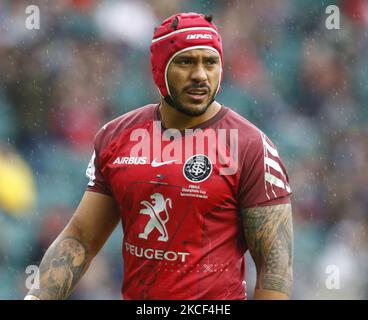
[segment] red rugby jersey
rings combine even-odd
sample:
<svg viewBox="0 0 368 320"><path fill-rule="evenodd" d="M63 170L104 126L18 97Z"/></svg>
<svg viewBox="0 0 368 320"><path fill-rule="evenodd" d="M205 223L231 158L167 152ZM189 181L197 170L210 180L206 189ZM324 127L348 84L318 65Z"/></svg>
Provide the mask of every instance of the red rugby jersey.
<svg viewBox="0 0 368 320"><path fill-rule="evenodd" d="M287 174L274 145L259 129L235 112L224 106L213 118L188 131L167 130L161 125L158 105L148 105L121 116L105 125L98 133L95 140L95 151L87 170L87 175L90 179L87 190L111 195L119 205L124 235L122 249L124 264L124 278L122 288L123 299L246 299L245 274L245 256L246 248L239 211L243 208L284 203L288 203L290 191Z"/></svg>

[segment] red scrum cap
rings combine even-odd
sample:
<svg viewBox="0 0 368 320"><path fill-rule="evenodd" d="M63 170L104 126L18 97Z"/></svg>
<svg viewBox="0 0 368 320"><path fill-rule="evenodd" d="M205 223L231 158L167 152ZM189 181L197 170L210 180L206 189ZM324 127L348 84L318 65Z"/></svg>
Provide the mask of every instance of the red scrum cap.
<svg viewBox="0 0 368 320"><path fill-rule="evenodd" d="M211 23L212 19L202 14L192 13L181 13L172 16L161 23L160 27L156 28L154 34L150 49L151 49L151 67L154 80L162 96L165 98L170 95L167 79L167 73L168 67L175 56L185 51L195 49L208 49L214 51L220 56L221 66L221 75L216 93L218 92L222 78L223 55L221 38L215 25Z"/></svg>

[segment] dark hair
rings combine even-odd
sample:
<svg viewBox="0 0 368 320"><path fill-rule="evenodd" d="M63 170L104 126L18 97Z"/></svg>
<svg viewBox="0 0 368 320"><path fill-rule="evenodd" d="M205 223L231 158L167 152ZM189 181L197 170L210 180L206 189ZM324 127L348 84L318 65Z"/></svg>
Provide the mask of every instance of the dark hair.
<svg viewBox="0 0 368 320"><path fill-rule="evenodd" d="M211 14L205 14L204 16L205 20L206 20L210 23L212 23L213 19L213 15Z"/></svg>
<svg viewBox="0 0 368 320"><path fill-rule="evenodd" d="M172 22L171 27L175 28L173 29L176 30L177 30L178 25L179 21L179 20L178 16L175 16L174 20Z"/></svg>

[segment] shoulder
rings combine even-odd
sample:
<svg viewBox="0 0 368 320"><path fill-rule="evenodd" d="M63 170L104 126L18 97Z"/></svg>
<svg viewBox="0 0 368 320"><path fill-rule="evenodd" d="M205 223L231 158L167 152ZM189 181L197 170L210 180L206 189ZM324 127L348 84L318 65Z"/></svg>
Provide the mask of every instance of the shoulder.
<svg viewBox="0 0 368 320"><path fill-rule="evenodd" d="M95 144L98 146L104 145L112 141L115 137L119 136L122 131L126 129L135 128L139 127L145 124L145 123L154 119L154 115L156 104L150 104L138 108L133 110L114 119L103 125L97 133L95 137Z"/></svg>
<svg viewBox="0 0 368 320"><path fill-rule="evenodd" d="M238 144L240 149L251 145L256 146L254 145L263 146L263 138L265 135L257 126L230 108L228 108L227 115L223 119L221 126L227 129L233 130L237 130L238 135Z"/></svg>
<svg viewBox="0 0 368 320"><path fill-rule="evenodd" d="M239 160L251 167L256 161L265 157L270 157L274 159L280 159L279 154L275 145L262 130L245 118L229 108L227 113L227 117L224 118L225 122L223 124L224 128L237 129L237 142L239 154Z"/></svg>
<svg viewBox="0 0 368 320"><path fill-rule="evenodd" d="M153 120L155 108L158 104L149 104L133 110L116 118L105 124L103 126L99 131L112 132L118 129L124 129L138 126L147 121Z"/></svg>

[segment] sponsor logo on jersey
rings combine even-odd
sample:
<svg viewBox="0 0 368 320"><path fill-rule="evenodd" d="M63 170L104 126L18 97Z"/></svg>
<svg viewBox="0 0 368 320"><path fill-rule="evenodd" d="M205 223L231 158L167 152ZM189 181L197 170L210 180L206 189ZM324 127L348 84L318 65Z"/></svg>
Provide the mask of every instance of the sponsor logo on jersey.
<svg viewBox="0 0 368 320"><path fill-rule="evenodd" d="M212 164L210 160L206 155L198 154L187 159L183 167L183 173L185 177L185 178L191 182L197 183L205 181L211 174L212 172Z"/></svg>
<svg viewBox="0 0 368 320"><path fill-rule="evenodd" d="M197 39L212 39L212 35L210 34L191 34L187 35L186 39L188 40Z"/></svg>
<svg viewBox="0 0 368 320"><path fill-rule="evenodd" d="M151 202L144 200L139 203L145 207L139 211L140 214L149 215L150 219L147 223L143 232L138 235L139 238L144 239L148 239L149 234L155 229L159 230L160 235L157 240L167 242L169 238L168 233L166 228L166 224L169 219L169 215L167 207L172 208L172 203L170 198L166 198L160 193L155 193L150 196L152 200Z"/></svg>
<svg viewBox="0 0 368 320"><path fill-rule="evenodd" d="M151 260L158 260L175 261L179 260L181 262L186 262L186 257L191 254L187 252L166 251L158 249L148 248L144 248L133 245L127 242L125 242L125 248L127 252L136 257L145 258Z"/></svg>
<svg viewBox="0 0 368 320"><path fill-rule="evenodd" d="M160 193L155 193L150 196L151 201L144 200L139 203L143 206L139 213L143 215L148 215L150 218L146 224L143 232L138 234L138 238L148 240L149 237L152 231L156 229L161 234L154 240L165 242L169 241L169 236L166 225L169 220L169 215L168 208L172 209L172 202L170 198L166 198ZM136 257L152 260L156 260L177 261L186 262L186 258L191 254L189 252L167 251L158 249L141 247L125 242L125 248L128 253Z"/></svg>
<svg viewBox="0 0 368 320"><path fill-rule="evenodd" d="M118 157L114 160L113 164L117 164L120 165L124 164L128 164L133 165L131 164L138 165L142 165L147 163L147 157L134 157L130 156L132 157Z"/></svg>
<svg viewBox="0 0 368 320"><path fill-rule="evenodd" d="M171 160L160 162L157 161L156 158L152 161L151 166L154 167L158 167L168 164L175 162L177 161L175 160Z"/></svg>

